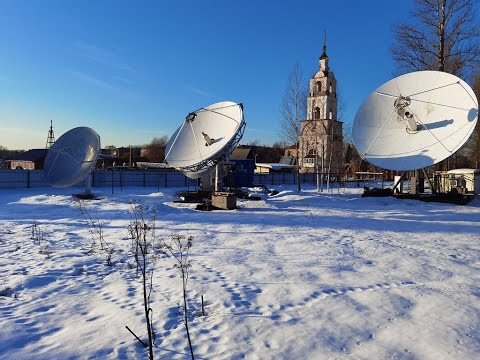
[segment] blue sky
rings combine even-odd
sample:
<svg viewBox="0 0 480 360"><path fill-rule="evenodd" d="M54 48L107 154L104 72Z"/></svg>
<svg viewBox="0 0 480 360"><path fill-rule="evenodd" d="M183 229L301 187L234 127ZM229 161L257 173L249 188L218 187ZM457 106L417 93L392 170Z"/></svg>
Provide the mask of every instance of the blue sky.
<svg viewBox="0 0 480 360"><path fill-rule="evenodd" d="M56 137L76 126L91 126L101 135L102 145L128 146L149 143L153 138L172 134L189 112L218 101L230 100L244 103L246 127L243 143L257 139L268 146L279 139L279 107L289 74L297 62L301 65L307 81L318 69L318 58L322 50L324 28L327 32L327 48L331 69L335 73L345 105L343 119L346 128L350 125L360 104L369 93L392 77L394 69L389 50L392 43L392 25L404 20L412 6L412 1L371 0L367 1L272 1L268 0L220 1L52 1L0 0L0 145L13 149L43 148L52 119Z"/></svg>

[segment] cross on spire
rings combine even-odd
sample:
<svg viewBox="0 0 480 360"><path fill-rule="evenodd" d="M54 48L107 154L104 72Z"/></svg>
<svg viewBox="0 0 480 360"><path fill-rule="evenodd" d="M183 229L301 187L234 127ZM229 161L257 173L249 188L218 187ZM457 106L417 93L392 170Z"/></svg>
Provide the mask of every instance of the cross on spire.
<svg viewBox="0 0 480 360"><path fill-rule="evenodd" d="M325 54L326 50L326 30L324 30L324 40L323 51Z"/></svg>
<svg viewBox="0 0 480 360"><path fill-rule="evenodd" d="M327 49L326 42L326 30L324 30L324 36L323 51L321 57L320 55L320 59L327 58L328 58L327 54L326 53L326 47Z"/></svg>

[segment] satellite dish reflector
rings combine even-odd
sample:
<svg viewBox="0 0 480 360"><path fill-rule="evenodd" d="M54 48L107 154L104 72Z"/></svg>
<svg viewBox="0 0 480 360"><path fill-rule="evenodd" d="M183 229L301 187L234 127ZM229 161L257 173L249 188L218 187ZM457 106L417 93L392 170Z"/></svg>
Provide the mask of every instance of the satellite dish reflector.
<svg viewBox="0 0 480 360"><path fill-rule="evenodd" d="M100 152L100 137L94 130L88 127L77 127L63 134L52 146L49 150L45 159L44 166L44 171L47 181L51 186L62 188L72 186L86 178L94 168Z"/></svg>
<svg viewBox="0 0 480 360"><path fill-rule="evenodd" d="M243 105L235 102L227 101L213 104L190 113L186 117L183 123L175 132L171 137L167 144L165 162L177 169L185 173L188 177L197 178L203 174L212 170L213 165L227 158L238 144L243 134L245 125L243 113Z"/></svg>
<svg viewBox="0 0 480 360"><path fill-rule="evenodd" d="M444 72L432 71L421 71L403 75L386 82L370 95L359 108L355 117L353 127L353 141L361 157L378 167L394 170L414 170L427 167L442 161L454 153L467 141L475 127L478 115L478 102L473 91L464 81L453 75Z"/></svg>

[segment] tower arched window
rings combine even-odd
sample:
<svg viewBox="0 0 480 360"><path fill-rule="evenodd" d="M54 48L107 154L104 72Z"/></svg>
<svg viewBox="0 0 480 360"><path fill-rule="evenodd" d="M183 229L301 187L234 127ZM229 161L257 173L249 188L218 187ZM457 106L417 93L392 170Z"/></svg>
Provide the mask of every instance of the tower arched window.
<svg viewBox="0 0 480 360"><path fill-rule="evenodd" d="M316 83L316 93L319 94L321 93L321 83L322 82L318 81Z"/></svg>
<svg viewBox="0 0 480 360"><path fill-rule="evenodd" d="M334 92L333 91L333 83L331 82L330 81L329 88L330 93Z"/></svg>
<svg viewBox="0 0 480 360"><path fill-rule="evenodd" d="M320 108L318 107L316 107L314 111L314 119L316 120L320 119Z"/></svg>

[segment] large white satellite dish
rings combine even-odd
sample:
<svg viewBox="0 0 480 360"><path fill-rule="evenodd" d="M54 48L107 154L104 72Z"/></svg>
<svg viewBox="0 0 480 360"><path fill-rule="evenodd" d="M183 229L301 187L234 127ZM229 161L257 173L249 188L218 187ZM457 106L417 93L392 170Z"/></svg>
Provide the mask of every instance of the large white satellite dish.
<svg viewBox="0 0 480 360"><path fill-rule="evenodd" d="M47 181L51 186L63 188L72 186L85 179L91 172L94 168L100 152L100 137L94 130L88 127L77 127L63 134L52 146L49 150L45 159L44 166L44 173Z"/></svg>
<svg viewBox="0 0 480 360"><path fill-rule="evenodd" d="M171 137L167 144L165 162L177 169L185 173L189 178L197 178L213 169L213 165L227 158L238 144L243 134L245 125L242 104L228 101L213 104L190 113L186 117L182 124Z"/></svg>
<svg viewBox="0 0 480 360"><path fill-rule="evenodd" d="M478 102L473 91L464 81L453 75L444 72L432 71L419 71L400 76L385 83L370 95L360 107L355 117L353 127L353 141L360 155L369 162L382 168L394 170L414 170L428 167L445 159L457 151L468 139L475 127L478 115Z"/></svg>

